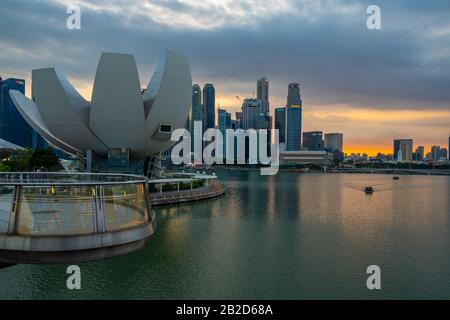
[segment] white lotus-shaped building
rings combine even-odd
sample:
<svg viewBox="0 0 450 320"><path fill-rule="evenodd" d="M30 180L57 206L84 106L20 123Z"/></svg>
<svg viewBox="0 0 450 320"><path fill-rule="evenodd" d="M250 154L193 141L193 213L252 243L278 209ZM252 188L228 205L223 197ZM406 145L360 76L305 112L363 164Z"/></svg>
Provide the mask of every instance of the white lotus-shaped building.
<svg viewBox="0 0 450 320"><path fill-rule="evenodd" d="M95 78L91 102L86 101L70 83L64 75L54 68L32 70L32 82L33 102L18 91L11 91L11 96L20 113L33 128L53 145L69 153L85 153L90 150L101 157L106 157L110 149L127 149L130 158L139 160L149 157L169 148L174 143L170 140L172 131L185 126L191 103L192 78L188 61L185 56L168 50L155 71L147 88L142 92L134 56L128 54L102 53Z"/></svg>

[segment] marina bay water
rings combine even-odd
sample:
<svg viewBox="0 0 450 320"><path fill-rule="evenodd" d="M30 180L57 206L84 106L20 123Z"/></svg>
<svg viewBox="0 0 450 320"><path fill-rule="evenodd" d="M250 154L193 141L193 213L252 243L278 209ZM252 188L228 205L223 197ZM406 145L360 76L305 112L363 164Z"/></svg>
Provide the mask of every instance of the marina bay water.
<svg viewBox="0 0 450 320"><path fill-rule="evenodd" d="M81 290L68 290L66 285L68 265L19 265L0 270L0 298L51 299L65 298L74 299L278 299L341 299L348 298L379 299L450 298L450 176L400 176L400 180L393 180L391 175L359 174L337 174L280 172L274 176L261 176L258 171L217 171L218 175L228 190L225 196L207 201L157 208L157 230L143 250L129 255L108 260L81 264ZM381 270L381 290L368 290L366 285L368 265L378 265ZM371 196L363 192L368 184L376 190Z"/></svg>

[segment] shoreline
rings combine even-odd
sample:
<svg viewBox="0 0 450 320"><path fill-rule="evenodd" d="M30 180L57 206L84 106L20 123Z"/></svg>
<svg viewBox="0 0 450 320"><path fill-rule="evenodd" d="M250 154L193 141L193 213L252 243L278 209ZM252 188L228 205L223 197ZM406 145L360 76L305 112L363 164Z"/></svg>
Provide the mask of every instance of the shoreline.
<svg viewBox="0 0 450 320"><path fill-rule="evenodd" d="M279 172L291 172L308 174L309 173L339 174L376 174L399 175L427 175L446 176L450 176L450 170L439 170L417 169L386 169L376 168L372 169L368 168L337 169L331 169L326 171L322 170L310 170L290 168L279 168ZM261 168L229 167L220 167L214 168L212 169L227 171L259 171Z"/></svg>

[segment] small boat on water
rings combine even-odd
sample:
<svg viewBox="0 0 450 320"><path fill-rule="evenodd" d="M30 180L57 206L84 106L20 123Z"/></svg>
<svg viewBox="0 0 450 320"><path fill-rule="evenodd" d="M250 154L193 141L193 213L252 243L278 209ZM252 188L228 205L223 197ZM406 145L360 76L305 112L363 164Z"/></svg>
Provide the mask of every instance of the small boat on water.
<svg viewBox="0 0 450 320"><path fill-rule="evenodd" d="M397 176L395 176L394 175L393 180L399 180L401 179Z"/></svg>
<svg viewBox="0 0 450 320"><path fill-rule="evenodd" d="M365 191L366 194L371 194L375 191L374 190L372 186L367 186L364 191Z"/></svg>

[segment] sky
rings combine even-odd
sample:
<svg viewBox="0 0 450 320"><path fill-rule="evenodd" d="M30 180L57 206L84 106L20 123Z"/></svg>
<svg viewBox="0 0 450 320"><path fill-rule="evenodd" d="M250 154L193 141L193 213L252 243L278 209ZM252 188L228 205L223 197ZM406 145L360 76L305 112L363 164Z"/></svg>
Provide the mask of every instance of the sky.
<svg viewBox="0 0 450 320"><path fill-rule="evenodd" d="M256 90L256 80L264 76L270 80L270 104L272 115L274 108L285 105L288 83L301 82L303 105L303 131L344 132L345 151L375 154L379 152L392 153L393 138L413 138L415 146L424 145L428 150L433 144L447 147L450 128L450 0L383 0L275 0L269 1L247 0L34 0L2 0L0 4L0 76L27 79L27 94L30 95L31 69L55 67L64 73L86 99L90 99L96 68L101 52L120 52L134 54L137 63L142 87L146 87L156 64L166 48L186 54L190 61L194 83L204 84L211 81L216 87L216 105L233 113L240 110L241 103L236 97L251 98ZM81 30L69 30L66 26L68 5L78 5L81 9ZM369 16L366 11L369 5L379 5L381 12L381 30L369 30L365 22Z"/></svg>

